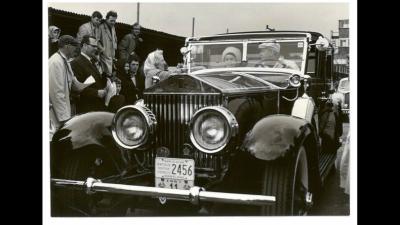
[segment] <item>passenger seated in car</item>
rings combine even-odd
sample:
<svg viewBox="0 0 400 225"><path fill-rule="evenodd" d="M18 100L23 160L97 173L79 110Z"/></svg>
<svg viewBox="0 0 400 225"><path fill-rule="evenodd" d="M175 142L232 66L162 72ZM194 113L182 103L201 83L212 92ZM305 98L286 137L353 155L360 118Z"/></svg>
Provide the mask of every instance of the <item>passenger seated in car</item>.
<svg viewBox="0 0 400 225"><path fill-rule="evenodd" d="M242 53L241 52L238 48L230 46L225 49L222 54L222 62L224 63L225 67L234 67L238 65L241 61L241 57Z"/></svg>
<svg viewBox="0 0 400 225"><path fill-rule="evenodd" d="M280 56L280 44L274 41L266 43L261 43L258 47L260 50L260 56L261 60L257 63L256 62L256 67L278 68L285 68L297 70L301 70L300 69L295 62L289 60L283 59L284 58Z"/></svg>

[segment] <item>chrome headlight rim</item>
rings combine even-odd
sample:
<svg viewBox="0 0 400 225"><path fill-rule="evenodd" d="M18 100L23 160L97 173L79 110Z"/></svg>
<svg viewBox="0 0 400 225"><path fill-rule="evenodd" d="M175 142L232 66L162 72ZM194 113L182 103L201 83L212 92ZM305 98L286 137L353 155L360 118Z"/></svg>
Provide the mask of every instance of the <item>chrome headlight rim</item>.
<svg viewBox="0 0 400 225"><path fill-rule="evenodd" d="M143 146L148 143L149 140L154 137L157 122L154 115L151 111L151 110L144 106L138 105L129 105L121 108L117 111L112 121L112 130L111 128L113 138L117 145L127 150L135 149ZM134 111L138 112L140 117L143 119L146 126L146 131L144 135L146 135L140 143L134 145L130 145L126 144L122 141L118 135L117 130L117 124L120 120L121 115L123 115L127 113L129 113L129 111L135 112Z"/></svg>
<svg viewBox="0 0 400 225"><path fill-rule="evenodd" d="M190 138L191 142L196 148L202 152L206 153L211 154L219 152L225 148L229 143L238 133L239 126L235 117L229 110L221 106L209 106L200 109L194 114L190 122ZM209 149L202 146L196 140L194 132L195 124L198 118L205 113L211 113L216 113L222 116L225 121L223 122L226 122L229 129L227 133L228 138L227 136L226 142L222 144L222 145L212 149Z"/></svg>

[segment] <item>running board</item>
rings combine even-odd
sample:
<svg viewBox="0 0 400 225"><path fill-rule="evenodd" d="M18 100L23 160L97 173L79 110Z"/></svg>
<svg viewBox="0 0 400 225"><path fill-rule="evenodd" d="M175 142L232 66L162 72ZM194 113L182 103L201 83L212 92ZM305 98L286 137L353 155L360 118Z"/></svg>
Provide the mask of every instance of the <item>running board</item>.
<svg viewBox="0 0 400 225"><path fill-rule="evenodd" d="M322 153L320 157L319 169L322 183L324 183L325 178L328 176L329 172L334 165L336 158L336 153Z"/></svg>

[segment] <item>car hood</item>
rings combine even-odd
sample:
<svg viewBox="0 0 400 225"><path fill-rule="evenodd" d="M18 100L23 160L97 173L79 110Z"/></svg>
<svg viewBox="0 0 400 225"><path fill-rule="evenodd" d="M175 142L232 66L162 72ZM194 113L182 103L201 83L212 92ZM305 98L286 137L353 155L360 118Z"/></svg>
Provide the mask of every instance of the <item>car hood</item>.
<svg viewBox="0 0 400 225"><path fill-rule="evenodd" d="M288 78L294 73L298 73L297 71L284 69L272 69L268 70L264 69L251 69L247 68L245 69L216 69L204 70L189 74L172 76L165 80L145 90L145 93L156 92L156 93L167 92L181 93L206 92L213 93L217 92L224 93L240 93L255 92L284 89L288 88Z"/></svg>

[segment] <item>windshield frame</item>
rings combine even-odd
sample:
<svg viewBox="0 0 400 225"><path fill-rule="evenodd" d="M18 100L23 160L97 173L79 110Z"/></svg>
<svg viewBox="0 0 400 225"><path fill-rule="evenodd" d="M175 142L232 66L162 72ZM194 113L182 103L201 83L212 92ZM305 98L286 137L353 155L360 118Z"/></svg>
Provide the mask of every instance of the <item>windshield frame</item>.
<svg viewBox="0 0 400 225"><path fill-rule="evenodd" d="M299 72L304 75L305 71L307 58L308 47L309 49L308 41L306 37L304 38L266 38L246 39L234 40L212 41L189 41L187 44L189 50L192 46L205 45L228 44L241 44L243 45L242 50L243 48L242 55L242 61L247 61L247 48L248 44L260 43L267 43L272 41L270 40L274 40L279 43L290 42L301 42L303 43L303 47L301 67ZM189 74L195 71L191 71L191 51L189 51L187 57L187 61L186 61ZM247 67L250 68L255 68L253 67Z"/></svg>

